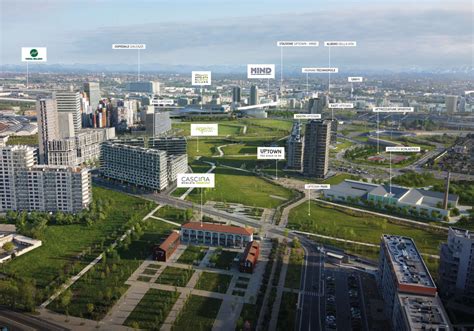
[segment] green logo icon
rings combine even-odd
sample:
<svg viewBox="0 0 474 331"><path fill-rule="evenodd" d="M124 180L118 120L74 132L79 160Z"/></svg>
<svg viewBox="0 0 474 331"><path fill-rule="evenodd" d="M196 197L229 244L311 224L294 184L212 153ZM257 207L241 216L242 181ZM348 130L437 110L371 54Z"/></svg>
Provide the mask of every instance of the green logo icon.
<svg viewBox="0 0 474 331"><path fill-rule="evenodd" d="M30 55L33 57L37 57L38 55L38 50L36 49L31 49L30 51Z"/></svg>

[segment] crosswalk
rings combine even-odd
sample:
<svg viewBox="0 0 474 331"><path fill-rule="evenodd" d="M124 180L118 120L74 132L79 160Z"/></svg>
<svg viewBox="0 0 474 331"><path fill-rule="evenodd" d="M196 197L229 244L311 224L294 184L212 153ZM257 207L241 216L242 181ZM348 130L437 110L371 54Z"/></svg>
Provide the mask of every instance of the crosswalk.
<svg viewBox="0 0 474 331"><path fill-rule="evenodd" d="M322 296L322 294L317 291L302 291L301 294L307 296Z"/></svg>

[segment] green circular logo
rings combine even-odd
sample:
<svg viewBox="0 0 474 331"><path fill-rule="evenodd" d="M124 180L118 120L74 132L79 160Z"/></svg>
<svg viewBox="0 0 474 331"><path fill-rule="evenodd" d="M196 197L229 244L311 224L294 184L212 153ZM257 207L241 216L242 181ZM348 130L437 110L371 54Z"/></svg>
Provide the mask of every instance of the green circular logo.
<svg viewBox="0 0 474 331"><path fill-rule="evenodd" d="M38 56L38 52L37 49L31 49L30 51L30 55L33 57L37 57Z"/></svg>

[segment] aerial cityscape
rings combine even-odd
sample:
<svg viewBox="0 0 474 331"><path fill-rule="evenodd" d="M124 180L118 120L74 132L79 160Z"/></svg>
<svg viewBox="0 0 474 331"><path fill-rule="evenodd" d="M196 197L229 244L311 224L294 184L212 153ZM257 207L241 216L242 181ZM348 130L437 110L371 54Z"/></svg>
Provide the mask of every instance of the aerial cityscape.
<svg viewBox="0 0 474 331"><path fill-rule="evenodd" d="M472 1L401 0L327 1L294 0L228 1L110 0L3 0L0 4L0 330L130 330L215 331L317 330L474 331L474 27Z"/></svg>

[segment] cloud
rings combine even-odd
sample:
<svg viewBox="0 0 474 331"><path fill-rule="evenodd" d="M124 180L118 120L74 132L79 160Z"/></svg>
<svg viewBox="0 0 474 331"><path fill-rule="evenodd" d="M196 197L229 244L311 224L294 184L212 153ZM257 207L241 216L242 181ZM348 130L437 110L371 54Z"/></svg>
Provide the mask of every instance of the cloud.
<svg viewBox="0 0 474 331"><path fill-rule="evenodd" d="M170 22L158 21L154 23L125 25L121 22L120 26L107 26L97 29L59 33L51 43L50 59L70 63L129 63L135 61L136 55L134 51L111 50L111 43L147 43L147 49L141 52L141 62L146 63L155 63L199 65L240 65L259 62L280 63L280 51L276 46L277 40L355 40L359 43L357 48L340 48L331 50L331 61L334 65L353 67L401 68L409 66L453 67L471 65L473 56L472 4L465 2L442 4L429 4L412 5L404 2L397 6L389 5L366 5L358 2L354 5L328 8L306 12L289 12L278 15L249 16L232 18L199 19L199 12L192 22ZM321 46L316 49L284 49L285 64L324 65L328 62L328 49ZM104 22L113 22L110 18Z"/></svg>

